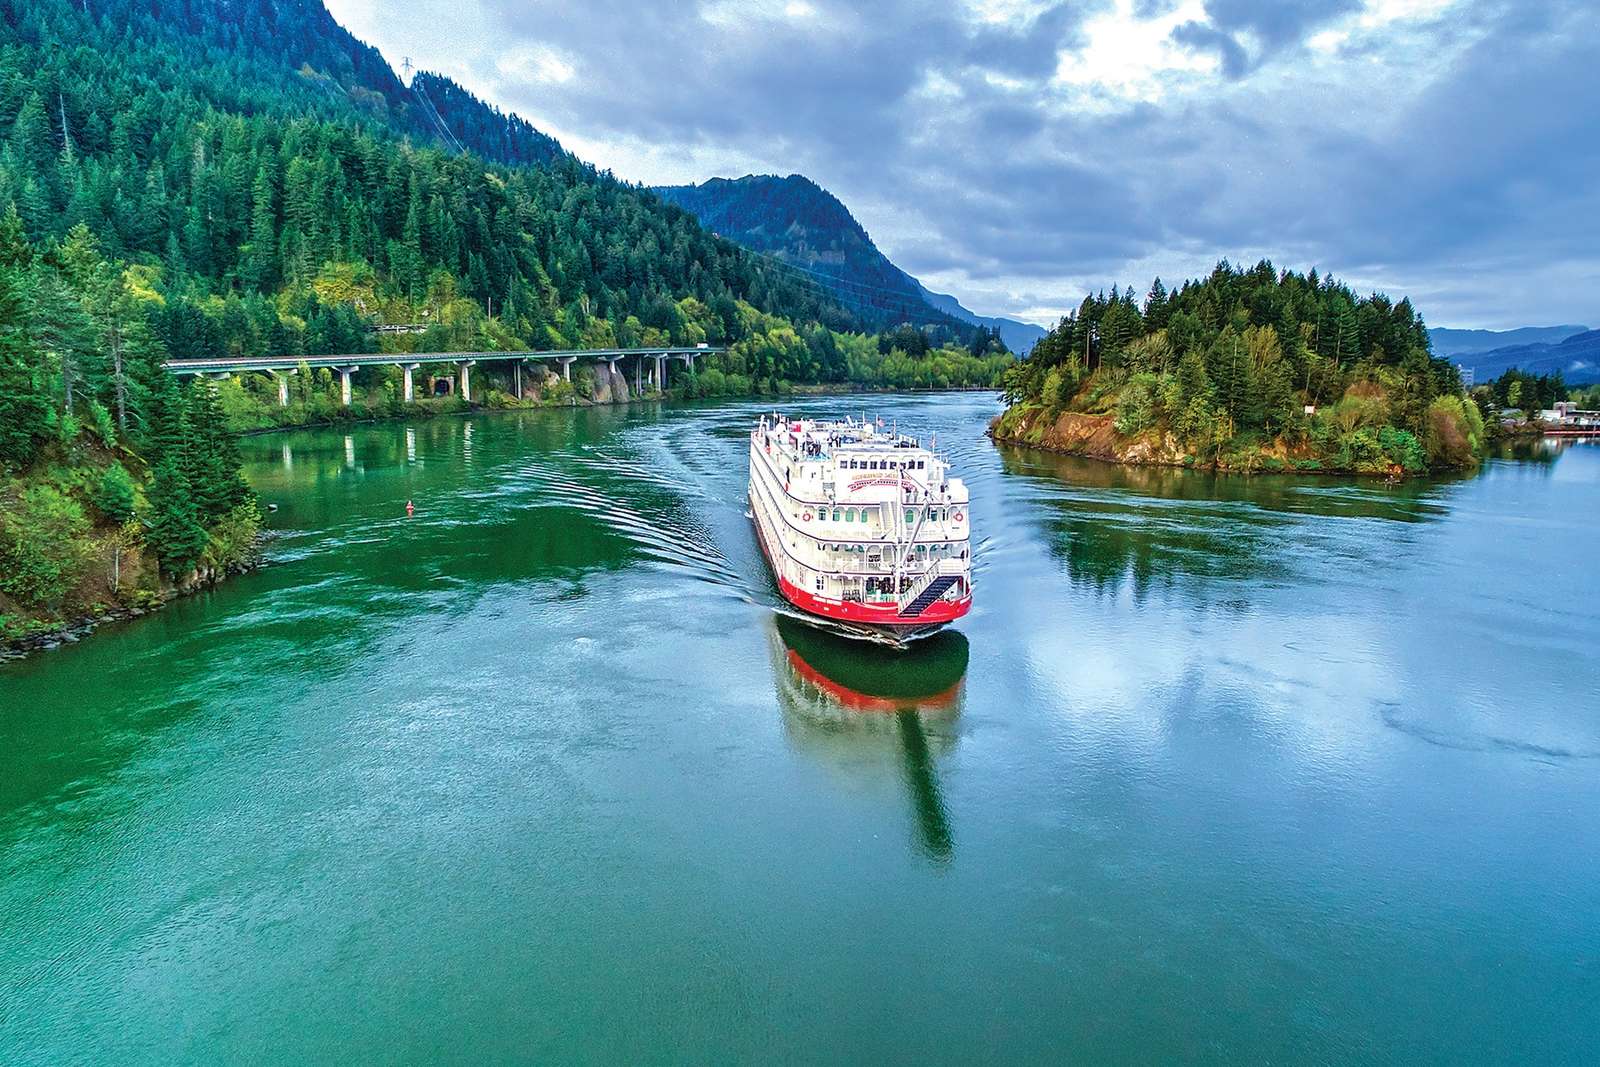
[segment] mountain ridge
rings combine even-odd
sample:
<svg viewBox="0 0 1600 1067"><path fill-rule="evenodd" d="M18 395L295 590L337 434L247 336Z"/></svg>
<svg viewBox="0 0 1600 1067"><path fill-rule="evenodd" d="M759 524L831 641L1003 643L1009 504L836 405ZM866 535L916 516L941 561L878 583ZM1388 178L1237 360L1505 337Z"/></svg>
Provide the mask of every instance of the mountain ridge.
<svg viewBox="0 0 1600 1067"><path fill-rule="evenodd" d="M1557 343L1542 342L1505 346L1480 353L1469 353L1455 358L1472 370L1475 381L1480 384L1498 377L1507 370L1515 368L1528 373L1545 374L1561 373L1568 385L1586 385L1600 382L1600 330L1588 330L1565 338Z"/></svg>
<svg viewBox="0 0 1600 1067"><path fill-rule="evenodd" d="M1447 358L1487 352L1501 348L1538 343L1558 344L1569 337L1588 331L1587 325L1562 325L1521 327L1502 331L1475 329L1457 329L1445 327L1429 328L1428 333L1435 354Z"/></svg>
<svg viewBox="0 0 1600 1067"><path fill-rule="evenodd" d="M887 257L839 198L805 175L793 173L786 176L748 174L739 178L714 177L698 184L651 187L660 198L694 213L707 228L744 246L828 279L842 292L901 311L909 317L921 315L924 308L967 324L995 329L1011 350L1023 354L1047 332L1040 326L1002 317L982 316L964 307L955 297L931 291Z"/></svg>

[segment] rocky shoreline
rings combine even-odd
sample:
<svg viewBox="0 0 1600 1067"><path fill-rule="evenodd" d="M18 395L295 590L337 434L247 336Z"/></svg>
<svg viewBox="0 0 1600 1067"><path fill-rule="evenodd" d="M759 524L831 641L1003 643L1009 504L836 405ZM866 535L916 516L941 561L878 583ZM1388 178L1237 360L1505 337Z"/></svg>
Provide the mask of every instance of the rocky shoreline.
<svg viewBox="0 0 1600 1067"><path fill-rule="evenodd" d="M1172 432L1157 428L1127 437L1116 432L1114 415L1065 412L1053 414L1041 407L1024 411L1011 409L991 421L986 434L996 443L1132 466L1163 467L1237 474L1330 474L1378 477L1393 481L1410 476L1397 465L1375 470L1360 470L1331 464L1307 445L1289 446L1279 441L1244 454L1228 453L1221 457L1201 458L1189 452Z"/></svg>
<svg viewBox="0 0 1600 1067"><path fill-rule="evenodd" d="M266 564L262 550L268 535L264 531L258 538L250 559L219 571L208 568L198 570L180 583L163 583L158 591L141 591L132 598L134 602L65 620L24 636L0 640L0 664L21 659L36 653L54 650L64 645L77 643L104 624L128 621L146 616L161 610L176 599L213 589L229 578L256 570Z"/></svg>

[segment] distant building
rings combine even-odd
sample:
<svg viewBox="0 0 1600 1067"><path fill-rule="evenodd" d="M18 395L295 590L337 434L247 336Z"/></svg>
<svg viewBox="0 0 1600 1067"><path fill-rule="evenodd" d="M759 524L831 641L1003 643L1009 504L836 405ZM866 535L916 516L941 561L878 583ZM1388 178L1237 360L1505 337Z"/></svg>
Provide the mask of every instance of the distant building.
<svg viewBox="0 0 1600 1067"><path fill-rule="evenodd" d="M1538 419L1547 429L1569 432L1600 432L1600 410L1579 409L1571 402L1558 402L1550 409L1539 411Z"/></svg>
<svg viewBox="0 0 1600 1067"><path fill-rule="evenodd" d="M1457 363L1457 369L1460 375L1463 385L1466 390L1471 390L1475 384L1475 368L1469 368Z"/></svg>

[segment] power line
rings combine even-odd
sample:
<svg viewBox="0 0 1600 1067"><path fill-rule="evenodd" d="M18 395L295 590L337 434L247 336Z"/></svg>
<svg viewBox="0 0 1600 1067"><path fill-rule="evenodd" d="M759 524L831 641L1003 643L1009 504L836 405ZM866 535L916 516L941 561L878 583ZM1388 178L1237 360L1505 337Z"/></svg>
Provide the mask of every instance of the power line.
<svg viewBox="0 0 1600 1067"><path fill-rule="evenodd" d="M774 253L759 253L778 265L790 270L801 271L835 285L851 286L860 289L881 292L900 299L907 299L909 294L905 291L890 288L856 280L802 266L779 258Z"/></svg>
<svg viewBox="0 0 1600 1067"><path fill-rule="evenodd" d="M781 268L793 272L800 272L811 277L794 277L796 281L818 284L813 278L820 279L834 295L856 297L860 303L870 299L862 293L884 294L892 304L872 304L882 310L898 309L911 315L968 326L972 325L936 307L917 295L808 268L784 260L771 253L756 252L755 254ZM853 287L856 292L840 292L841 287Z"/></svg>
<svg viewBox="0 0 1600 1067"><path fill-rule="evenodd" d="M858 308L867 307L886 312L903 314L910 319L920 319L935 323L948 322L963 325L969 325L924 301L918 301L907 293L812 270L784 261L769 253L754 252L760 259L790 273L789 280L811 286L816 291L837 299L844 298ZM855 287L858 291L852 291L845 287Z"/></svg>
<svg viewBox="0 0 1600 1067"><path fill-rule="evenodd" d="M814 293L828 298L842 304L859 309L868 308L886 312L900 312L912 317L932 317L939 313L929 305L916 306L902 297L885 300L832 287L814 278L801 274L794 274L784 277L785 281L808 287Z"/></svg>
<svg viewBox="0 0 1600 1067"><path fill-rule="evenodd" d="M444 140L462 154L468 154L464 146L444 121L441 114L428 96L425 89L419 82L419 77L411 77L409 87L414 96L420 101L433 124ZM412 67L409 57L405 57L402 66L403 70L407 75L411 75Z"/></svg>

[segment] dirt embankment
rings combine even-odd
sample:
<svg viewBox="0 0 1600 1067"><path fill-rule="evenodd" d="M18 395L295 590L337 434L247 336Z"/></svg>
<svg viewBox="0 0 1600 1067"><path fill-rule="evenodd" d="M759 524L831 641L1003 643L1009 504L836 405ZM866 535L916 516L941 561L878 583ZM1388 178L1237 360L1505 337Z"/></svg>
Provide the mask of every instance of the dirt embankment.
<svg viewBox="0 0 1600 1067"><path fill-rule="evenodd" d="M1113 416L1066 412L1055 414L1041 407L1016 406L990 422L989 433L993 439L1000 442L1114 462L1138 464L1183 465L1185 452L1172 435L1153 430L1133 437L1124 437L1116 431Z"/></svg>

